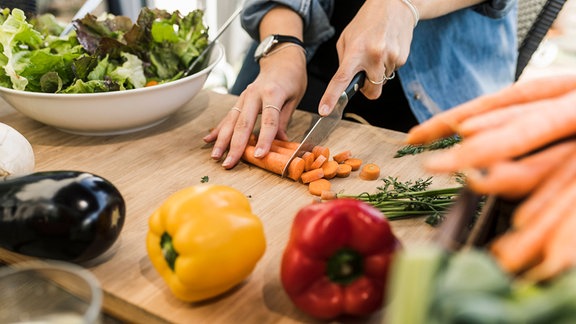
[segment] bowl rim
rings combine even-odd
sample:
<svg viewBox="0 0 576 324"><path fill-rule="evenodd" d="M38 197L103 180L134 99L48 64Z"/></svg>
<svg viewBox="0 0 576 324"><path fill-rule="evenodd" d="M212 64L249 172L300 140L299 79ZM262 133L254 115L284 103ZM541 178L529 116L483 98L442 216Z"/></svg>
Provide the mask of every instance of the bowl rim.
<svg viewBox="0 0 576 324"><path fill-rule="evenodd" d="M145 87L134 89L93 93L73 93L69 94L59 93L49 93L19 90L0 86L0 96L2 92L16 95L40 98L48 98L52 99L57 98L87 98L104 96L108 97L115 96L121 96L127 94L136 94L140 92L144 92L174 86L189 81L190 79L199 77L210 72L221 61L224 56L224 48L222 44L217 41L213 46L213 50L217 50L217 56L213 61L211 56L210 58L212 61L207 67L189 76L165 83L160 84L150 87Z"/></svg>

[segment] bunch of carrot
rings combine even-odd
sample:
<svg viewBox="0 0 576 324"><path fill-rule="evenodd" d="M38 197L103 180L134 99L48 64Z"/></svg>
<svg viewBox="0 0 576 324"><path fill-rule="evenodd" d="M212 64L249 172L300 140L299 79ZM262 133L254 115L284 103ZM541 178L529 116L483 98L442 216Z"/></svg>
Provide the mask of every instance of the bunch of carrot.
<svg viewBox="0 0 576 324"><path fill-rule="evenodd" d="M457 134L463 138L461 145L435 155L424 163L428 170L435 172L466 171L468 185L479 193L497 195L504 198L522 202L514 211L510 229L492 242L489 248L501 266L506 270L530 280L541 281L549 279L576 266L576 209L572 205L576 198L576 76L555 76L517 83L499 92L476 99L436 116L411 130L406 138L409 144L426 143L442 137Z"/></svg>
<svg viewBox="0 0 576 324"><path fill-rule="evenodd" d="M330 148L320 146L316 146L310 151L306 152L300 157L296 157L289 163L286 176L291 179L307 185L310 193L323 199L333 199L335 196L331 189L331 183L329 180L336 177L343 178L348 177L353 171L360 170L359 177L364 180L377 180L380 175L380 169L377 165L372 163L364 164L362 160L352 156L350 149L331 156ZM255 146L257 139L252 135L242 157L244 161L274 173L281 175L290 158L297 149L300 143L275 139L272 144L269 153L261 158L254 157Z"/></svg>

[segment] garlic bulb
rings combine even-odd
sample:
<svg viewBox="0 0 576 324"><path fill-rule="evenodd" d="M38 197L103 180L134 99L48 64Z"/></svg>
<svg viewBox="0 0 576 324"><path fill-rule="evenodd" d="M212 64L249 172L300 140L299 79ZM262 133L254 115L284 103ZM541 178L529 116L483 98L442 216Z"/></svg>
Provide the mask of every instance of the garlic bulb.
<svg viewBox="0 0 576 324"><path fill-rule="evenodd" d="M0 178L23 175L33 172L35 164L34 153L31 145L24 136L13 128L0 122Z"/></svg>

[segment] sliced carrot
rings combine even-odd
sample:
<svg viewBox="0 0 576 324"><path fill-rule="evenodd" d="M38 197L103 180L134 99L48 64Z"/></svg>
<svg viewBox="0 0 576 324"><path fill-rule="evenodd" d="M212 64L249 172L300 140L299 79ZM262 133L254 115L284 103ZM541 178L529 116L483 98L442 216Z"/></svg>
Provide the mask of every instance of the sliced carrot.
<svg viewBox="0 0 576 324"><path fill-rule="evenodd" d="M576 89L576 76L572 75L565 76L555 76L530 80L513 84L513 85L493 94L482 96L446 111L437 115L425 122L411 129L408 134L405 141L409 144L418 144L430 142L436 139L453 135L462 121L472 116L481 114L491 110L507 107L511 105L538 101L544 99L558 97Z"/></svg>
<svg viewBox="0 0 576 324"><path fill-rule="evenodd" d="M312 149L312 153L317 157L320 156L324 156L327 160L330 156L330 149L322 146L316 146Z"/></svg>
<svg viewBox="0 0 576 324"><path fill-rule="evenodd" d="M242 159L249 163L274 173L281 175L290 157L290 156L285 155L274 152L270 152L261 158L254 157L255 146L248 145L243 152ZM300 158L297 157L290 163L287 176L295 181L299 179L304 170L304 161Z"/></svg>
<svg viewBox="0 0 576 324"><path fill-rule="evenodd" d="M543 209L550 201L554 200L558 192L572 183L576 177L576 152L574 152L554 171L547 177L546 181L539 186L536 190L515 209L512 220L512 228L521 228L529 224L531 220L539 215Z"/></svg>
<svg viewBox="0 0 576 324"><path fill-rule="evenodd" d="M157 85L159 84L159 82L155 80L151 80L147 82L146 81L145 87L147 87Z"/></svg>
<svg viewBox="0 0 576 324"><path fill-rule="evenodd" d="M330 191L331 187L331 182L326 179L321 179L312 181L308 184L309 192L314 195L317 196L321 196L323 191Z"/></svg>
<svg viewBox="0 0 576 324"><path fill-rule="evenodd" d="M573 152L576 152L576 140L573 141L561 143L518 160L507 160L495 163L486 168L486 172L482 174L480 172L467 175L467 182L472 190L478 193L485 194L494 194L507 199L513 200L522 198L526 196L536 189L549 175L552 171L562 164Z"/></svg>
<svg viewBox="0 0 576 324"><path fill-rule="evenodd" d="M311 169L316 169L321 168L323 164L327 161L327 159L324 155L321 155L317 156L311 166Z"/></svg>
<svg viewBox="0 0 576 324"><path fill-rule="evenodd" d="M302 183L306 184L324 177L323 169L321 168L316 168L318 169L313 169L309 171L302 173L301 178Z"/></svg>
<svg viewBox="0 0 576 324"><path fill-rule="evenodd" d="M324 178L327 179L331 179L335 177L337 173L339 165L339 163L335 161L331 160L330 161L326 161L322 166L324 173Z"/></svg>
<svg viewBox="0 0 576 324"><path fill-rule="evenodd" d="M346 160L352 157L352 154L350 150L345 150L347 151L343 151L336 154L332 157L334 161L335 161L338 163L342 163Z"/></svg>
<svg viewBox="0 0 576 324"><path fill-rule="evenodd" d="M356 170L360 169L361 166L363 162L361 159L357 158L349 158L344 161L344 164L347 164L351 166L352 167L352 171L356 171Z"/></svg>
<svg viewBox="0 0 576 324"><path fill-rule="evenodd" d="M337 171L336 176L340 178L344 178L350 176L352 169L352 167L348 164L339 164L338 167Z"/></svg>
<svg viewBox="0 0 576 324"><path fill-rule="evenodd" d="M364 165L361 169L359 176L361 179L370 181L375 180L377 180L380 176L380 167L373 163L369 163Z"/></svg>
<svg viewBox="0 0 576 324"><path fill-rule="evenodd" d="M331 190L323 190L321 193L320 198L323 200L333 200L337 198L337 194L333 191Z"/></svg>
<svg viewBox="0 0 576 324"><path fill-rule="evenodd" d="M305 171L308 171L312 169L312 165L314 162L315 158L313 153L309 152L304 152L304 155L303 153L302 158L305 162Z"/></svg>
<svg viewBox="0 0 576 324"><path fill-rule="evenodd" d="M558 98L555 102L554 109L550 109L548 105L543 105L541 110L527 113L509 121L500 127L486 131L464 139L457 149L451 149L436 153L429 159L425 161L425 166L428 171L435 172L453 172L470 168L480 168L485 167L499 160L509 159L529 153L555 141L566 138L576 133L576 110L573 103L576 102L576 91Z"/></svg>

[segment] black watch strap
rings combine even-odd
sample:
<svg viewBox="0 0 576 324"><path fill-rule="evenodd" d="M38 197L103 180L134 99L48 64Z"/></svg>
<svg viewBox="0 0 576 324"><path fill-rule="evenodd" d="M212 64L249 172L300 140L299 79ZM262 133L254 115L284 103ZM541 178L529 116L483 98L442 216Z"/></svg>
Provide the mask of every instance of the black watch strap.
<svg viewBox="0 0 576 324"><path fill-rule="evenodd" d="M298 45L304 49L304 43L296 37L287 35L274 34L269 36L262 40L262 41L256 49L254 57L255 61L259 61L262 57L266 56L271 53L276 46L282 43L292 43Z"/></svg>

